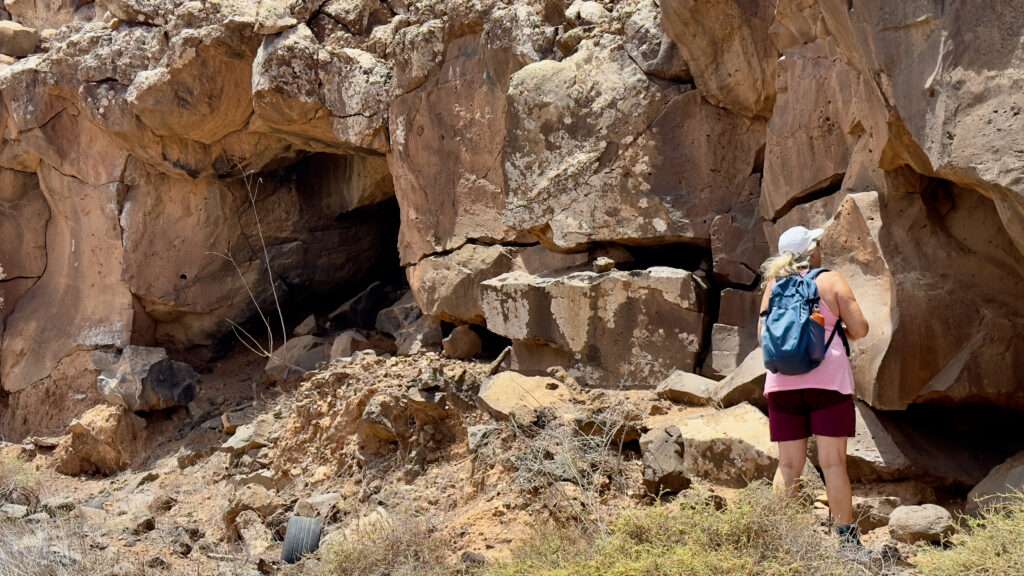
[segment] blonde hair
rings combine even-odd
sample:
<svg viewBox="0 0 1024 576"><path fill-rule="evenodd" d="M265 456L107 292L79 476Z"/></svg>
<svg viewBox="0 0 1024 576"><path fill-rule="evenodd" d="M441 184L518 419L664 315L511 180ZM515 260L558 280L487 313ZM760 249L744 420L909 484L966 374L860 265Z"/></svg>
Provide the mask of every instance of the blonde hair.
<svg viewBox="0 0 1024 576"><path fill-rule="evenodd" d="M772 257L765 261L761 267L762 281L762 286L766 285L771 280L789 276L809 271L811 267L810 260L810 256L813 251L814 247L813 245L806 253L798 254L791 252L784 252L777 256Z"/></svg>

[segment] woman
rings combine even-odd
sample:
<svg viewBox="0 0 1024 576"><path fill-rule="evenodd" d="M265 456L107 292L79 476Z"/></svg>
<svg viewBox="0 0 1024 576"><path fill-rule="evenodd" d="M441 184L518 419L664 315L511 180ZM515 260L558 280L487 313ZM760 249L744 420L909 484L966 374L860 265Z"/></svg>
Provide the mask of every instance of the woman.
<svg viewBox="0 0 1024 576"><path fill-rule="evenodd" d="M846 467L847 438L855 435L854 381L850 364L842 338L834 337L818 367L804 374L790 375L767 372L765 390L768 406L771 440L778 443L780 468L788 494L795 494L805 463L809 435L815 435L820 466L824 474L830 510L841 540L859 545L860 541L853 515L851 487ZM762 268L765 290L761 304L762 315L767 311L775 281L793 275L804 275L821 265L821 254L816 242L824 232L820 229L811 230L798 226L786 230L779 239L779 255L768 260ZM844 324L846 336L853 340L868 335L869 326L846 279L839 272L825 271L815 278L820 298L819 311L824 318L825 334L831 334L837 322Z"/></svg>

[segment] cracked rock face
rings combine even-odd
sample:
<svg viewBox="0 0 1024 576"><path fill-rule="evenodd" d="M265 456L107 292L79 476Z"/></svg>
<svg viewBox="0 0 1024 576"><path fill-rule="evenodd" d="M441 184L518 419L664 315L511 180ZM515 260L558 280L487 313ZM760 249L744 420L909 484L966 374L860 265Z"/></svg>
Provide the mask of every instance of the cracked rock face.
<svg viewBox="0 0 1024 576"><path fill-rule="evenodd" d="M484 328L512 340L512 362L526 372L562 365L589 386L653 387L675 369L728 378L753 352L760 265L785 227L826 226L826 265L847 274L874 328L853 356L859 396L874 408L900 409L919 402L1024 407L1020 345L1024 308L1006 291L1024 277L1024 180L1020 172L1021 74L1020 7L1005 1L987 12L921 3L894 9L883 0L685 0L663 1L342 0L179 2L164 0L7 0L8 28L39 33L0 66L0 337L0 388L9 395L0 426L10 436L61 429L96 402L94 353L152 344L174 351L208 346L255 310L241 280L257 287L256 300L269 305L272 285L286 298L368 286L397 248L411 288L410 298L384 317L405 353L439 347L443 322ZM258 238L263 235L273 267L268 274ZM55 408L46 416L31 409L44 401Z"/></svg>

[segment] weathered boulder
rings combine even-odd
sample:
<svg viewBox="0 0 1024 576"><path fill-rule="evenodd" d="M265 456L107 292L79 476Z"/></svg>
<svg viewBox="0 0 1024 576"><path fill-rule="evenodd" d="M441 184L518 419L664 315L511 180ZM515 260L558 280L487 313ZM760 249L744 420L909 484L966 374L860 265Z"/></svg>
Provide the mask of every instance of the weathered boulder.
<svg viewBox="0 0 1024 576"><path fill-rule="evenodd" d="M970 491L967 497L966 508L967 513L974 514L987 507L1000 505L1007 502L1009 494L1024 492L1024 452L1020 452L994 468L989 473L985 478Z"/></svg>
<svg viewBox="0 0 1024 576"><path fill-rule="evenodd" d="M577 272L563 276L541 277L519 272L508 273L482 283L483 304L488 330L512 339L516 343L539 344L560 352L571 361L570 372L586 385L627 388L652 387L675 369L692 371L702 343L705 284L701 279L684 270L662 267L628 272L616 271L603 273Z"/></svg>
<svg viewBox="0 0 1024 576"><path fill-rule="evenodd" d="M68 434L61 442L54 454L57 472L69 475L98 474L110 475L126 469L141 455L145 436L146 421L120 406L102 405L92 408L70 424Z"/></svg>
<svg viewBox="0 0 1024 576"><path fill-rule="evenodd" d="M716 382L702 376L684 371L675 370L656 387L657 397L679 403L693 405L705 405L714 401L713 395Z"/></svg>
<svg viewBox="0 0 1024 576"><path fill-rule="evenodd" d="M97 386L104 399L113 404L123 406L132 412L161 410L177 406L185 406L195 398L199 376L192 367L185 363L169 359L165 349L137 346L127 346L116 363L110 366L97 378Z"/></svg>
<svg viewBox="0 0 1024 576"><path fill-rule="evenodd" d="M321 46L311 30L302 23L278 35L265 37L252 65L252 105L255 113L253 130L282 135L303 149L331 151L371 150L380 153L387 152L386 121L391 89L391 69L386 63L370 53L352 48L332 49Z"/></svg>
<svg viewBox="0 0 1024 576"><path fill-rule="evenodd" d="M266 363L265 371L269 378L276 382L287 382L301 378L305 373L316 368L322 363L326 362L330 359L331 343L324 339L313 336L303 336L290 339L273 353Z"/></svg>
<svg viewBox="0 0 1024 576"><path fill-rule="evenodd" d="M677 493L689 487L691 482L686 470L684 456L685 448L682 436L678 428L674 426L658 428L645 433L639 441L644 464L643 479L644 487L651 494L657 496Z"/></svg>
<svg viewBox="0 0 1024 576"><path fill-rule="evenodd" d="M1024 330L1024 303L1007 298L1002 286L1024 279L1024 263L1004 231L993 203L975 192L935 182L923 182L914 194L887 193L884 203L877 193L859 193L846 196L821 242L825 261L846 277L871 325L871 334L854 344L853 363L858 396L879 409L901 409L913 402L983 402L1011 407L1024 405L1020 390L1024 345L1015 335ZM927 342L928 354L919 353L917 345Z"/></svg>
<svg viewBox="0 0 1024 576"><path fill-rule="evenodd" d="M4 346L0 356L0 380L8 393L21 391L46 378L64 358L79 350L104 347L123 348L130 343L133 318L132 296L122 280L124 247L118 222L118 184L92 185L42 164L38 173L40 185L50 207L50 218L46 230L46 266L42 276L20 300L6 321Z"/></svg>
<svg viewBox="0 0 1024 576"><path fill-rule="evenodd" d="M453 329L451 333L442 340L442 347L445 356L452 358L468 360L479 355L482 349L482 340L475 330L470 325L459 325Z"/></svg>
<svg viewBox="0 0 1024 576"><path fill-rule="evenodd" d="M398 355L410 355L440 350L442 345L442 333L440 321L434 317L423 315L412 322L402 327L394 336Z"/></svg>
<svg viewBox="0 0 1024 576"><path fill-rule="evenodd" d="M495 375L483 383L478 394L478 400L482 407L495 417L503 420L512 419L521 424L530 424L535 422L541 412L549 412L557 417L570 418L574 411L572 404L575 394L563 383L553 378L540 376L525 376L516 372L506 371Z"/></svg>
<svg viewBox="0 0 1024 576"><path fill-rule="evenodd" d="M899 506L890 513L888 526L892 537L900 542L913 543L923 541L933 543L939 543L951 536L955 529L952 516L946 509L934 504L923 504L915 506Z"/></svg>
<svg viewBox="0 0 1024 576"><path fill-rule="evenodd" d="M403 57L412 59L418 76L430 77L415 90L403 90L391 105L389 116L392 150L388 157L401 210L400 252L403 263L412 263L429 254L455 249L469 240L513 240L519 235L502 220L506 197L502 164L509 78L524 65L542 58L550 49L552 37L537 14L524 4L494 11L479 34L462 35L441 48L429 42L408 51ZM430 58L415 57L420 49L427 49ZM430 28L423 31L430 38L438 37ZM445 162L436 161L440 154Z"/></svg>
<svg viewBox="0 0 1024 576"><path fill-rule="evenodd" d="M621 41L607 34L584 42L574 54L563 61L543 61L524 67L513 76L508 92L509 104L505 150L505 169L508 185L505 221L517 229L530 230L548 245L567 250L602 240L631 242L708 241L713 215L727 213L749 186L764 136L764 122L736 115L707 103L698 92L656 83L634 64Z"/></svg>
<svg viewBox="0 0 1024 576"><path fill-rule="evenodd" d="M667 33L678 45L691 71L697 86L710 102L747 116L770 116L775 96L775 70L777 54L769 33L778 0L674 0L662 2L663 24Z"/></svg>
<svg viewBox="0 0 1024 576"><path fill-rule="evenodd" d="M261 486L255 484L251 484L241 488L233 494L228 507L223 513L222 518L226 534L231 538L236 540L241 537L240 528L243 528L238 522L240 516L247 511L253 512L257 516L248 522L243 519L242 524L250 526L254 523L262 523L286 505L285 501L275 493Z"/></svg>
<svg viewBox="0 0 1024 576"><path fill-rule="evenodd" d="M396 337L403 328L411 324L421 317L422 313L411 291L407 291L400 299L390 306L383 309L378 313L375 322L376 329L392 336Z"/></svg>
<svg viewBox="0 0 1024 576"><path fill-rule="evenodd" d="M34 29L9 20L0 21L0 53L17 58L25 57L35 51L39 41L39 36L38 31Z"/></svg>
<svg viewBox="0 0 1024 576"><path fill-rule="evenodd" d="M888 525L892 513L901 503L898 497L887 496L865 497L854 496L853 502L854 506L854 516L859 529L863 533Z"/></svg>
<svg viewBox="0 0 1024 576"><path fill-rule="evenodd" d="M664 32L662 28L660 8L654 0L642 0L624 26L626 48L630 56L646 74L667 80L680 82L692 80L689 68L678 47Z"/></svg>
<svg viewBox="0 0 1024 576"><path fill-rule="evenodd" d="M481 283L511 270L513 266L514 251L501 246L482 246L469 244L449 254L429 257L406 269L411 290L423 312L451 322L484 324L484 315L480 300Z"/></svg>
<svg viewBox="0 0 1024 576"><path fill-rule="evenodd" d="M724 407L729 407L745 402L749 402L756 405L765 405L764 390L766 372L761 348L757 347L747 355L741 363L724 379L715 385L714 398Z"/></svg>
<svg viewBox="0 0 1024 576"><path fill-rule="evenodd" d="M681 475L690 478L700 478L710 482L727 486L740 487L758 479L771 480L778 464L776 447L769 439L768 420L758 409L745 403L724 410L708 412L696 416L680 414L669 421L659 420L660 425L645 434L650 448L659 450L660 457L669 454L666 447L673 443L682 445L682 460ZM667 463L662 469L678 474L678 452L673 457L657 461ZM654 475L663 478L667 472ZM656 456L652 453L652 463Z"/></svg>

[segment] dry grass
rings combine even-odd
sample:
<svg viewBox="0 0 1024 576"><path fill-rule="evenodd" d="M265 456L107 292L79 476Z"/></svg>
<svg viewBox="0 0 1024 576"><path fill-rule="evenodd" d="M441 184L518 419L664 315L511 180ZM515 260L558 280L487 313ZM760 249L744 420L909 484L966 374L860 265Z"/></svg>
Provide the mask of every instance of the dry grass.
<svg viewBox="0 0 1024 576"><path fill-rule="evenodd" d="M461 573L449 560L450 544L438 535L438 530L425 519L409 516L392 517L381 514L374 514L353 526L339 538L326 543L321 553L323 570L321 576L449 576Z"/></svg>
<svg viewBox="0 0 1024 576"><path fill-rule="evenodd" d="M38 504L39 496L39 481L38 474L27 463L12 457L0 457L0 504L8 502L34 507Z"/></svg>
<svg viewBox="0 0 1024 576"><path fill-rule="evenodd" d="M608 536L582 537L579 531L542 532L532 543L520 549L511 561L495 566L487 572L487 576L673 576L683 574L694 576L755 575L778 576L845 576L870 573L867 569L841 559L835 539L821 530L807 509L794 502L775 497L767 485L755 484L742 491L724 509L720 509L713 498L697 489L686 492L673 502L624 513L613 522Z"/></svg>
<svg viewBox="0 0 1024 576"><path fill-rule="evenodd" d="M951 539L952 548L928 548L917 555L914 562L923 576L999 576L1024 574L1024 492L1007 496L1003 502L985 509L979 517L964 517L963 531Z"/></svg>

